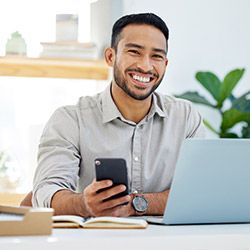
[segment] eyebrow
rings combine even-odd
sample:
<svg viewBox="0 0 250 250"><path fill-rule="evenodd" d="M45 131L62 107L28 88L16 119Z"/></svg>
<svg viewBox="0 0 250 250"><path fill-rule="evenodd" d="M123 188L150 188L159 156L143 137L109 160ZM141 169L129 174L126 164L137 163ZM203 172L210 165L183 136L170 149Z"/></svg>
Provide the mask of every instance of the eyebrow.
<svg viewBox="0 0 250 250"><path fill-rule="evenodd" d="M145 47L135 43L128 43L124 45L126 46L125 47L129 48L132 47L140 49L145 49ZM167 54L166 50L157 48L156 48L151 49L155 52L161 53L165 55Z"/></svg>

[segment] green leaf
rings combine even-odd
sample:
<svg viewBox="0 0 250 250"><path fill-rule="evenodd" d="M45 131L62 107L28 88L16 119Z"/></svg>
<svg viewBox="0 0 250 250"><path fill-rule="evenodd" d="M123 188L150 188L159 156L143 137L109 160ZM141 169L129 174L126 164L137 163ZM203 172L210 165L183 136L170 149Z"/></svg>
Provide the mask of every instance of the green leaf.
<svg viewBox="0 0 250 250"><path fill-rule="evenodd" d="M243 112L238 110L234 108L231 108L223 113L222 118L221 130L224 131L225 131L230 128L231 128L236 124L240 122L248 122L250 119L250 112Z"/></svg>
<svg viewBox="0 0 250 250"><path fill-rule="evenodd" d="M227 132L222 134L219 136L222 138L239 138L239 136L238 135L234 133Z"/></svg>
<svg viewBox="0 0 250 250"><path fill-rule="evenodd" d="M207 120L203 119L203 122L206 127L216 134L219 135L219 134L212 126Z"/></svg>
<svg viewBox="0 0 250 250"><path fill-rule="evenodd" d="M176 97L188 100L195 103L202 104L207 106L215 108L214 107L214 105L209 102L205 97L201 96L198 92L193 92L189 91L187 92L186 92L180 95L175 95Z"/></svg>
<svg viewBox="0 0 250 250"><path fill-rule="evenodd" d="M218 103L219 106L222 106L222 104L226 98L228 98L231 94L233 90L239 81L242 77L244 73L245 69L235 69L227 74L224 79L221 85L220 93L220 97Z"/></svg>
<svg viewBox="0 0 250 250"><path fill-rule="evenodd" d="M250 138L250 123L246 124L248 125L242 127L242 132L241 130L242 134L242 138Z"/></svg>
<svg viewBox="0 0 250 250"><path fill-rule="evenodd" d="M240 97L234 100L231 108L223 113L221 128L223 130L233 127L236 124L240 122L246 122L250 123L250 91L247 92Z"/></svg>
<svg viewBox="0 0 250 250"><path fill-rule="evenodd" d="M232 93L228 98L229 99L232 104L236 98Z"/></svg>
<svg viewBox="0 0 250 250"><path fill-rule="evenodd" d="M221 82L217 76L211 72L199 72L197 73L196 74L196 79L201 83L203 87L209 91L209 92L217 102L220 100L220 96Z"/></svg>
<svg viewBox="0 0 250 250"><path fill-rule="evenodd" d="M250 112L250 91L248 91L248 92L244 94L240 97L236 99L232 102L232 108L236 109L243 112Z"/></svg>

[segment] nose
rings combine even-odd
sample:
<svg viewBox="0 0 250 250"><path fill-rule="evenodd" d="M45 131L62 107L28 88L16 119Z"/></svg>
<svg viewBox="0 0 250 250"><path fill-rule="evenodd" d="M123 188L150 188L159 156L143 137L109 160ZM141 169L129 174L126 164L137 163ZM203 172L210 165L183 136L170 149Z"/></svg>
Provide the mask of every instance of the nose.
<svg viewBox="0 0 250 250"><path fill-rule="evenodd" d="M150 57L146 55L142 57L138 60L137 65L137 67L141 69L141 70L145 72L152 71L153 69L153 65Z"/></svg>

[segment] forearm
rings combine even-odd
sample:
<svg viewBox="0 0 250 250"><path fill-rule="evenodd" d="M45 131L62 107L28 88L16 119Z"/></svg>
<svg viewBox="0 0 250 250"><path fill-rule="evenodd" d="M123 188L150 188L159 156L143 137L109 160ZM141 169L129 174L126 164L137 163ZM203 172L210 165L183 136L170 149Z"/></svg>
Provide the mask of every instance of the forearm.
<svg viewBox="0 0 250 250"><path fill-rule="evenodd" d="M54 194L51 201L51 207L55 209L55 214L58 215L68 214L75 215L79 215L85 217L93 216L86 207L84 197L84 193L75 193L69 190L60 190ZM149 205L147 210L146 215L163 215L165 208L167 199L168 199L169 190L157 193L147 193L143 194L147 200ZM124 206L125 213L120 215L115 214L111 213L112 216L121 216L136 215L136 214L130 202L127 206Z"/></svg>
<svg viewBox="0 0 250 250"><path fill-rule="evenodd" d="M145 193L144 195L148 202L148 206L149 204L146 214L149 215L163 215L164 213L165 208L169 193L169 189L167 190L162 192L156 193Z"/></svg>
<svg viewBox="0 0 250 250"><path fill-rule="evenodd" d="M69 190L60 190L54 194L51 201L51 207L54 208L56 216L57 215L69 214L72 215L78 215L83 217L87 217L90 215L89 214L85 206L83 194L81 193L75 193Z"/></svg>

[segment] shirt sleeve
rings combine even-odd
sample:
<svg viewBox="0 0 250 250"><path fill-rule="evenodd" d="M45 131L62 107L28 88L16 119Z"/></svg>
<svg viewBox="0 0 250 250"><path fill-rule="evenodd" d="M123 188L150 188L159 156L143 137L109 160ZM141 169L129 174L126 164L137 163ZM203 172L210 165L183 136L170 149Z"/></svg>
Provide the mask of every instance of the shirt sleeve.
<svg viewBox="0 0 250 250"><path fill-rule="evenodd" d="M64 189L75 191L78 178L80 158L79 147L79 125L75 108L73 107L66 107L56 110L48 122L41 137L38 152L38 165L35 173L33 185L33 194L32 203L34 207L51 207L51 199L57 191Z"/></svg>

